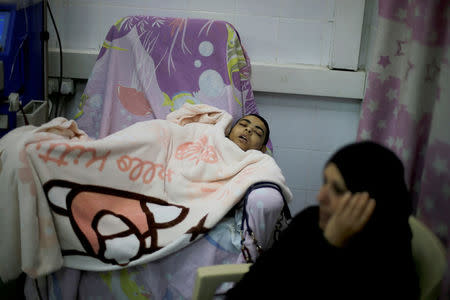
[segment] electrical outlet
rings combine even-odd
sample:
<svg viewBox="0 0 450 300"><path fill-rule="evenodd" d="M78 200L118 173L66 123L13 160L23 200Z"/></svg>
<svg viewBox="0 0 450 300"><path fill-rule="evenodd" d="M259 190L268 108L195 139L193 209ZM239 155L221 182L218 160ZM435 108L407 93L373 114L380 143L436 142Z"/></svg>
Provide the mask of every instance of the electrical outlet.
<svg viewBox="0 0 450 300"><path fill-rule="evenodd" d="M61 89L61 94L65 95L74 94L74 83L72 79L64 79L62 80Z"/></svg>
<svg viewBox="0 0 450 300"><path fill-rule="evenodd" d="M47 82L48 90L48 94L50 95L58 92L58 79L54 78L48 78L48 84Z"/></svg>
<svg viewBox="0 0 450 300"><path fill-rule="evenodd" d="M74 81L71 79L64 78L63 80L62 78L61 89L61 94L65 95L74 94ZM58 93L59 90L58 85L59 81L58 78L49 78L48 81L48 94L50 95L54 93Z"/></svg>

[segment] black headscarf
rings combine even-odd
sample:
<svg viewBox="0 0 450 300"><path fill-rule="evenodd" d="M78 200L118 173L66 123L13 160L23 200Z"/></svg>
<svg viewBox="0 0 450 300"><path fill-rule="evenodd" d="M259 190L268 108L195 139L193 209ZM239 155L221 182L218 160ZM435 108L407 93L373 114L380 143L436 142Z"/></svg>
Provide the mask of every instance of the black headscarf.
<svg viewBox="0 0 450 300"><path fill-rule="evenodd" d="M406 184L403 164L396 154L382 145L368 141L354 143L346 146L339 150L329 159L328 163L334 163L342 175L347 187L352 193L366 191L377 203L373 214L364 228L350 241L356 246L354 256L362 255L369 269L373 270L378 269L378 273L383 273L385 285L404 293L404 299L417 299L419 294L418 278L416 273L412 255L412 248L411 243L412 235L408 220L412 210L412 202ZM396 285L399 279L403 277L404 287ZM372 278L376 283L378 278Z"/></svg>
<svg viewBox="0 0 450 300"><path fill-rule="evenodd" d="M410 196L405 181L403 164L395 153L383 146L373 142L365 141L355 143L345 146L339 150L329 159L328 163L334 163L337 167L342 175L348 190L353 193L366 191L376 202L375 210L370 220L362 232L358 235L358 239L363 238L366 244L368 240L378 243L380 238L387 242L387 239L403 239L405 243L410 244L411 236L411 232L408 221L408 218L412 211L412 206Z"/></svg>

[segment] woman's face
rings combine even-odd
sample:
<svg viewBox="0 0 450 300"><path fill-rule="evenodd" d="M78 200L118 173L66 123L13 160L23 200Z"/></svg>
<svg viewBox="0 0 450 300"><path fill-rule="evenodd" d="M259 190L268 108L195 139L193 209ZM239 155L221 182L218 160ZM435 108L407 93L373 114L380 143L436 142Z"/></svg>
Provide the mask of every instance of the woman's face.
<svg viewBox="0 0 450 300"><path fill-rule="evenodd" d="M323 231L328 221L335 211L339 202L343 199L344 195L347 191L347 188L344 180L337 166L333 163L328 163L323 172L323 183L318 193L317 198L319 205L319 226Z"/></svg>

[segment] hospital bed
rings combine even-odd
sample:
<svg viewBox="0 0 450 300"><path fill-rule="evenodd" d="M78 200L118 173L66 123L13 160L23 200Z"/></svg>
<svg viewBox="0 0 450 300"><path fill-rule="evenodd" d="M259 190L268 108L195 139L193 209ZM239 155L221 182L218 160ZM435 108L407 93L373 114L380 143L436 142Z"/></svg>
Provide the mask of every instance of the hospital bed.
<svg viewBox="0 0 450 300"><path fill-rule="evenodd" d="M224 21L143 16L131 16L120 20L109 30L87 84L76 113L77 125L93 138L102 138L140 121L165 118L169 113L176 110L185 103L202 103L211 105L229 112L235 121L245 114L258 113L250 81L250 62L242 45L238 33L232 25ZM282 229L282 218L288 216L288 210L282 194L274 185L257 186L248 191L246 201L238 204L216 226L197 241L168 256L143 264L118 270L101 272L85 271L64 267L52 274L35 279L28 277L25 286L25 294L30 300L38 297L53 299L187 299L191 297L197 268L204 266L222 264L248 263L255 259L260 251L270 247L276 234ZM268 149L273 149L269 140Z"/></svg>

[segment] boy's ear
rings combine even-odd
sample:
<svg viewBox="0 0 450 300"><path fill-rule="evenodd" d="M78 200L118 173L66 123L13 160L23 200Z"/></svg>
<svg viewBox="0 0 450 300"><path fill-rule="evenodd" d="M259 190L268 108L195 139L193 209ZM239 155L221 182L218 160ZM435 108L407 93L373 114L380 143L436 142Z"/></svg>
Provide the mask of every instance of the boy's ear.
<svg viewBox="0 0 450 300"><path fill-rule="evenodd" d="M262 152L265 153L266 153L267 149L266 145L263 145L261 149Z"/></svg>
<svg viewBox="0 0 450 300"><path fill-rule="evenodd" d="M230 134L233 127L233 124L230 123L225 129L225 136L228 137L229 137L229 133Z"/></svg>

